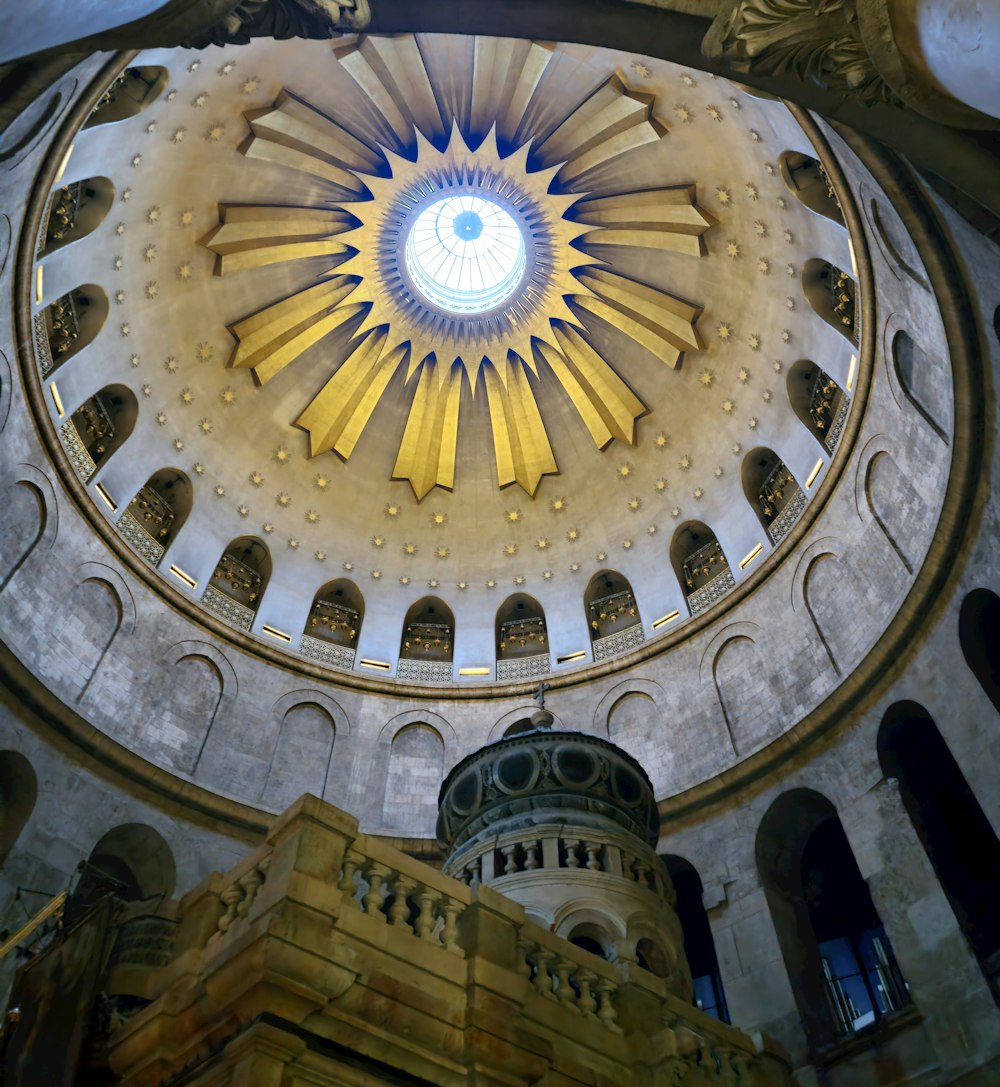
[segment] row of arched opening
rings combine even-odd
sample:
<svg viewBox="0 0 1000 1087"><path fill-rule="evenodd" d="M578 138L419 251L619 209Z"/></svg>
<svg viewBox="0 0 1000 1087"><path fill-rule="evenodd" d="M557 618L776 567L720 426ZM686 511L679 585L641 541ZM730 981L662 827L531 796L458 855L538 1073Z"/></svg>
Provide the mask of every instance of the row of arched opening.
<svg viewBox="0 0 1000 1087"><path fill-rule="evenodd" d="M818 1053L910 1007L909 989L869 887L860 870L834 804L815 790L798 788L777 797L766 813L756 835L756 860L786 967L811 1048ZM900 800L969 947L998 1004L1000 992L1000 840L928 710L915 701L900 701L886 709L877 736L877 755L887 788L898 788ZM700 876L690 863L678 856L663 856L675 887L686 952L694 979L696 1004L728 1022L728 1011ZM996 709L1000 713L1000 643L994 635L1000 627L1000 596L979 588L967 596L960 611L959 636L964 658Z"/></svg>

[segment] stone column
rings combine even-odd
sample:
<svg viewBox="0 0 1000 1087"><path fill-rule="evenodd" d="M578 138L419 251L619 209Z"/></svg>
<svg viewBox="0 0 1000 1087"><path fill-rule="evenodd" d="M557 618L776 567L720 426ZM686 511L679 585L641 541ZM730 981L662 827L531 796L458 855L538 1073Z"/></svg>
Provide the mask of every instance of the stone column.
<svg viewBox="0 0 1000 1087"><path fill-rule="evenodd" d="M842 816L844 829L909 988L912 1001L925 1018L921 1029L930 1040L943 1067L966 1060L971 1049L984 1055L1000 1053L1000 1041L996 1029L997 1010L983 975L902 802L898 782L884 780L857 800Z"/></svg>

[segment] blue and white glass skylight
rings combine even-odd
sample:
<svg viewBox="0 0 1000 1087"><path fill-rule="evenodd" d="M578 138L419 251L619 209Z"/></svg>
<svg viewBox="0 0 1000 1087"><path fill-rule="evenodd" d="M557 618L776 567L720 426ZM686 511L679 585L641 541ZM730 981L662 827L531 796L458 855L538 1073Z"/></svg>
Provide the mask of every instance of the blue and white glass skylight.
<svg viewBox="0 0 1000 1087"><path fill-rule="evenodd" d="M406 266L414 286L437 308L458 314L479 314L495 309L513 293L521 279L526 264L526 249L524 239L514 218L500 205L480 196L455 193L435 201L418 214L407 239L405 252Z"/></svg>

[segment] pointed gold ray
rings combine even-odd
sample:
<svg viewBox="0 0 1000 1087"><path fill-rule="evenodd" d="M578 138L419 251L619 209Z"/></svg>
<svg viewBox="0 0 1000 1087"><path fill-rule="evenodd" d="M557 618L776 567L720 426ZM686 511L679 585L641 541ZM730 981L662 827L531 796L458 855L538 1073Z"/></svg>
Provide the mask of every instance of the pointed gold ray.
<svg viewBox="0 0 1000 1087"><path fill-rule="evenodd" d="M310 433L310 456L315 456L332 449L344 460L348 459L388 384L406 353L403 344L386 351L389 325L382 325L352 342L351 353L294 423Z"/></svg>
<svg viewBox="0 0 1000 1087"><path fill-rule="evenodd" d="M631 336L673 368L678 368L685 350L701 350L704 346L694 325L702 310L664 292L604 269L588 268L579 273L579 281L593 292L591 296L575 296L573 300L581 308L602 318Z"/></svg>
<svg viewBox="0 0 1000 1087"><path fill-rule="evenodd" d="M237 338L237 346L228 365L234 368L253 368L255 379L262 385L310 347L332 331L367 312L367 307L358 304L342 306L342 301L357 287L358 279L352 276L338 275L271 305L230 326L230 332Z"/></svg>
<svg viewBox="0 0 1000 1087"><path fill-rule="evenodd" d="M354 172L375 173L383 166L382 153L373 150L324 114L286 90L282 90L271 107L245 113L252 134L239 150L248 157L268 160L311 173L327 180L359 199L365 195L365 187Z"/></svg>
<svg viewBox="0 0 1000 1087"><path fill-rule="evenodd" d="M652 117L653 95L628 89L621 77L615 75L599 88L563 121L541 146L540 153L545 161L563 163L559 171L559 180L564 183L571 182L586 171L610 161L646 143L658 141L667 131L664 125Z"/></svg>
<svg viewBox="0 0 1000 1087"><path fill-rule="evenodd" d="M224 205L220 206L221 223L202 240L202 244L216 254L214 274L220 276L271 264L317 256L340 260L352 252L351 247L333 240L335 235L354 229L358 221L345 210L280 206Z"/></svg>
<svg viewBox="0 0 1000 1087"><path fill-rule="evenodd" d="M523 359L511 353L501 367L491 364L483 369L492 429L498 484L502 488L516 481L529 496L534 496L542 476L557 473L558 469L526 370Z"/></svg>
<svg viewBox="0 0 1000 1087"><path fill-rule="evenodd" d="M463 370L462 366L426 361L422 365L392 475L393 479L407 479L418 502L436 485L449 489L454 487L457 437Z"/></svg>
<svg viewBox="0 0 1000 1087"><path fill-rule="evenodd" d="M416 37L410 34L389 36L364 35L357 47L338 51L339 59L361 88L384 113L402 147L412 142L413 128L422 131L431 141L443 139L447 131Z"/></svg>
<svg viewBox="0 0 1000 1087"><path fill-rule="evenodd" d="M696 194L695 185L580 200L572 209L573 221L601 228L585 234L581 240L586 244L612 245L657 249L701 257L706 251L702 235L715 221L695 203Z"/></svg>
<svg viewBox="0 0 1000 1087"><path fill-rule="evenodd" d="M495 125L500 135L507 141L513 141L521 125L525 111L554 53L552 46L520 39L477 36L475 40L471 111L472 133L486 133Z"/></svg>
<svg viewBox="0 0 1000 1087"><path fill-rule="evenodd" d="M635 439L635 421L648 413L648 409L603 357L586 341L577 327L562 321L553 321L553 329L559 348L539 340L535 346L569 397L598 448L602 449L615 437L631 445Z"/></svg>

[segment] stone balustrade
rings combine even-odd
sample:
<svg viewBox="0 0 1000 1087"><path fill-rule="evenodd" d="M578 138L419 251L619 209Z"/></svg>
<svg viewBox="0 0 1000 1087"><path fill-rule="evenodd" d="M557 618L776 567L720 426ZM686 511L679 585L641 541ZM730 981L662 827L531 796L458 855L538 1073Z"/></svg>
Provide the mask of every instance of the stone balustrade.
<svg viewBox="0 0 1000 1087"><path fill-rule="evenodd" d="M136 552L153 566L157 566L162 558L165 550L162 544L151 536L141 522L134 517L127 508L119 519L116 526L120 535L130 543Z"/></svg>
<svg viewBox="0 0 1000 1087"><path fill-rule="evenodd" d="M249 632L252 626L255 612L245 605L235 600L214 586L209 584L202 595L201 602L208 609L238 629Z"/></svg>
<svg viewBox="0 0 1000 1087"><path fill-rule="evenodd" d="M539 1082L557 1067L567 1087L595 1082L646 1083L653 1065L702 1071L706 1052L719 1070L734 1054L772 1087L791 1085L783 1066L744 1035L673 997L664 981L628 962L612 964L528 920L523 907L471 877L467 885L359 831L356 819L308 795L274 821L265 841L225 876L216 875L162 910L176 935L166 963L150 975L150 990L124 1011L109 1040L110 1065L122 1087L189 1082L190 1069L211 1067L213 1077L238 1060L241 1083L355 1082L359 1067L374 1081L455 1084L480 1082L479 1070L492 1064L512 1087ZM604 879L611 854L606 834L600 844L565 840L557 850L562 872L599 863ZM515 855L515 864L545 866L549 828L540 828L535 846ZM646 880L645 857L621 852L621 879ZM704 1083L724 1087L732 1081L713 1074ZM590 1070L584 1079L566 1069Z"/></svg>
<svg viewBox="0 0 1000 1087"><path fill-rule="evenodd" d="M705 584L692 592L688 597L688 603L692 617L713 605L735 586L735 580L730 569L726 567Z"/></svg>
<svg viewBox="0 0 1000 1087"><path fill-rule="evenodd" d="M592 644L593 655L595 662L609 658L640 647L644 642L645 636L641 622L636 622L631 625L606 636L594 640Z"/></svg>
<svg viewBox="0 0 1000 1087"><path fill-rule="evenodd" d="M73 420L69 419L60 426L59 433L64 448L75 472L82 482L87 483L96 471L96 464L81 439Z"/></svg>

